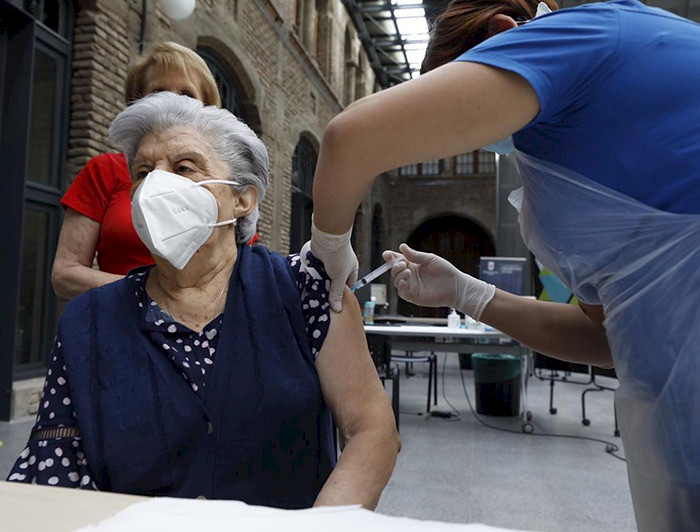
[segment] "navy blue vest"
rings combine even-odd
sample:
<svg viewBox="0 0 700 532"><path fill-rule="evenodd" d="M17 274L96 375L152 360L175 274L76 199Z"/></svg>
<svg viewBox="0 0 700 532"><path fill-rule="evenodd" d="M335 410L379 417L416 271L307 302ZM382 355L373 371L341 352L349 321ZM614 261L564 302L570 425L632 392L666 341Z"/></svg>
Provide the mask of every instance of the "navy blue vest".
<svg viewBox="0 0 700 532"><path fill-rule="evenodd" d="M70 388L85 454L100 489L125 493L242 500L247 503L285 508L302 508L311 506L335 464L336 457L329 411L324 403L306 332L299 292L286 258L260 247L241 246L232 276L213 369L204 396L197 396L152 338L142 311L137 307L134 280L127 278L83 294L68 303L59 323Z"/></svg>

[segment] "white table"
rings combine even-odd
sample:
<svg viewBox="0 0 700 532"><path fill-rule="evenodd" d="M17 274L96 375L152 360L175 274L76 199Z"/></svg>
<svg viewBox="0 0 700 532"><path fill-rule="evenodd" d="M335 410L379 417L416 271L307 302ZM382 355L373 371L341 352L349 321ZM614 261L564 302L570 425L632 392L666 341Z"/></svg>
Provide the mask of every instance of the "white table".
<svg viewBox="0 0 700 532"><path fill-rule="evenodd" d="M410 325L397 324L395 325L364 325L365 334L384 336L388 338L392 349L412 351L446 352L457 353L468 351L486 353L514 354L520 356L522 361L521 378L521 403L520 408L523 432L530 433L534 430L531 422L532 414L527 408L527 384L532 362L532 352L530 348L520 344L498 330L462 329L450 328L442 326Z"/></svg>
<svg viewBox="0 0 700 532"><path fill-rule="evenodd" d="M211 532L239 530L261 532L279 532L332 530L336 532L353 532L360 530L367 532L510 532L505 529L478 524L462 524L427 521L382 515L353 507L330 507L302 510L282 510L260 506L250 506L238 501L216 501L164 498L151 498L104 492L98 492L6 482L0 482L0 529L4 532L67 532L87 528L84 532L189 532L200 530Z"/></svg>

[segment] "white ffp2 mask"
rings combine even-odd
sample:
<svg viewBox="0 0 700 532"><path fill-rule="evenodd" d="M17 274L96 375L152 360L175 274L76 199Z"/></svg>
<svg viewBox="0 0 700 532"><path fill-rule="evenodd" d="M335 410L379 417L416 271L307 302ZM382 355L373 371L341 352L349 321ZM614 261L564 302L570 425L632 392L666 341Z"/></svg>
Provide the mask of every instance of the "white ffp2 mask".
<svg viewBox="0 0 700 532"><path fill-rule="evenodd" d="M217 223L218 215L218 207L214 196L202 185L211 183L231 185L237 185L237 182L226 180L209 180L194 182L184 177L162 170L154 170L148 174L144 181L137 189L132 200L132 218L135 230L142 241L152 253L166 260L176 268L182 270L196 252L209 238L215 227L235 223L235 218Z"/></svg>

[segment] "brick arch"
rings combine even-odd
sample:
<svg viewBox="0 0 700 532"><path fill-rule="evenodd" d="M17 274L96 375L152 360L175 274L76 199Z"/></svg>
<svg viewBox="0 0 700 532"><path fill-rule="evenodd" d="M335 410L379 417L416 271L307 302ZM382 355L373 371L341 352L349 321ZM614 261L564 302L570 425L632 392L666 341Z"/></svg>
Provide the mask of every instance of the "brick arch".
<svg viewBox="0 0 700 532"><path fill-rule="evenodd" d="M465 220L466 221L475 226L485 234L495 246L495 237L493 233L484 222L474 216L470 216L461 212L445 211L438 211L429 214L419 220L411 231L403 236L401 242L408 242L417 229L431 221L441 218L447 218L451 217Z"/></svg>
<svg viewBox="0 0 700 532"><path fill-rule="evenodd" d="M457 215L452 213L432 216L416 226L406 238L406 243L415 249L437 254L448 260L460 270L477 277L479 273L479 260L481 256L495 256L495 246L493 238L482 224L475 220L461 214ZM447 314L444 308L426 308L416 306L399 299L398 308L400 314L428 317L443 317Z"/></svg>
<svg viewBox="0 0 700 532"><path fill-rule="evenodd" d="M239 54L235 52L225 43L213 36L199 36L197 40L197 49L203 49L213 55L229 70L231 75L236 81L249 126L259 135L263 134L261 115L259 111L261 107L260 102L263 90L252 64Z"/></svg>
<svg viewBox="0 0 700 532"><path fill-rule="evenodd" d="M315 134L309 130L303 129L295 136L299 140L303 139L311 145L318 156L320 149L320 142Z"/></svg>

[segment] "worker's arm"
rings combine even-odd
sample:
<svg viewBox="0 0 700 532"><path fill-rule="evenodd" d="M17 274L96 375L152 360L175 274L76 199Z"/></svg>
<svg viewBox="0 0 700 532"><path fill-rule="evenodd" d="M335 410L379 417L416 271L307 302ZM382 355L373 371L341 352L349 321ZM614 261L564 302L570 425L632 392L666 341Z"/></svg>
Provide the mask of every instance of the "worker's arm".
<svg viewBox="0 0 700 532"><path fill-rule="evenodd" d="M314 182L314 224L322 231L334 234L344 233L351 227L357 207L377 176L385 171L406 165L468 152L507 136L529 123L539 111L539 101L532 86L520 76L500 69L470 62L447 64L419 78L366 97L354 103L332 120L326 128L320 150Z"/></svg>
<svg viewBox="0 0 700 532"><path fill-rule="evenodd" d="M588 364L606 368L613 368L613 362L602 321L602 307L583 304L579 307L567 304L540 301L515 295L496 289L494 297L482 312L481 321L497 329L523 344L541 353L558 359L576 363Z"/></svg>
<svg viewBox="0 0 700 532"><path fill-rule="evenodd" d="M402 261L392 268L392 277L399 296L412 303L423 306L455 308L474 318L499 330L521 343L539 352L563 360L612 368L612 359L604 327L602 307L583 305L579 307L567 304L545 302L514 295L498 289L494 286L460 271L446 260L434 254L419 252L402 243L400 247L401 254L391 251L384 251L383 258L387 261L400 256Z"/></svg>

